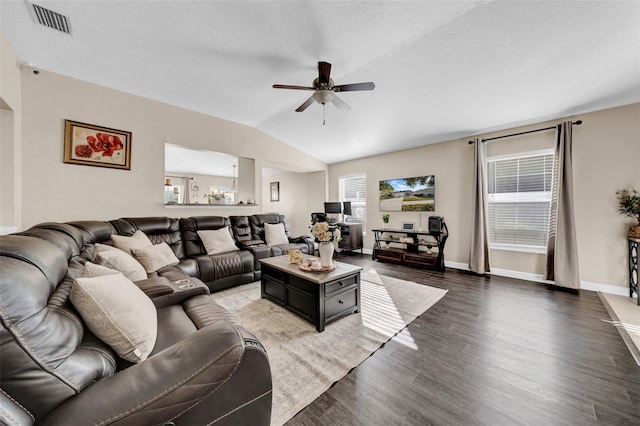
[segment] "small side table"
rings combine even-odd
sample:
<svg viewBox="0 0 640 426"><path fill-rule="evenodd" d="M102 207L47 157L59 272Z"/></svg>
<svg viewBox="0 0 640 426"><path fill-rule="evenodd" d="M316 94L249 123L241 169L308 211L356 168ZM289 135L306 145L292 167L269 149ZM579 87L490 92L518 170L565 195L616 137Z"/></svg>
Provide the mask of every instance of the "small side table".
<svg viewBox="0 0 640 426"><path fill-rule="evenodd" d="M637 302L640 307L640 294L638 291L638 259L639 247L640 239L628 237L629 259L629 275L630 297L634 297L633 296L634 291L638 297Z"/></svg>

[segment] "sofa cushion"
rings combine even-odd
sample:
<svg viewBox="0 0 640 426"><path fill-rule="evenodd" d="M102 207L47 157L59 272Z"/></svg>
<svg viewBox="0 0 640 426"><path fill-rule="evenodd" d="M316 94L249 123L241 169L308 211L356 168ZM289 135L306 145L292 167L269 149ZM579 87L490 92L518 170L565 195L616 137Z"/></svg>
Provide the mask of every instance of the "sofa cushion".
<svg viewBox="0 0 640 426"><path fill-rule="evenodd" d="M101 265L90 262L86 262L83 269L82 278L89 278L108 275L113 275L121 273L114 269Z"/></svg>
<svg viewBox="0 0 640 426"><path fill-rule="evenodd" d="M226 226L217 230L201 230L197 231L197 234L200 238L208 255L212 255L226 252L239 250L232 237L229 227Z"/></svg>
<svg viewBox="0 0 640 426"><path fill-rule="evenodd" d="M95 247L96 252L93 261L98 264L119 271L127 278L132 281L142 280L147 278L147 274L143 266L133 257L120 249L100 244L96 244Z"/></svg>
<svg viewBox="0 0 640 426"><path fill-rule="evenodd" d="M187 257L194 257L200 255L205 255L207 252L200 237L198 236L197 231L208 230L217 230L230 225L229 219L221 216L197 216L199 217L180 218L180 229L184 243L184 250Z"/></svg>
<svg viewBox="0 0 640 426"><path fill-rule="evenodd" d="M172 249L178 258L185 257L183 246L183 239L180 230L179 223L179 219L175 218L161 217L141 217L137 218L122 218L110 222L117 230L119 235L132 235L138 230L144 232L152 244L158 244L165 241Z"/></svg>
<svg viewBox="0 0 640 426"><path fill-rule="evenodd" d="M157 314L156 309L152 302L144 293L122 274L114 274L88 278L78 278L74 280L71 292L70 299L84 320L88 328L99 338L112 347L121 358L131 362L139 362L147 358L154 347L157 335Z"/></svg>
<svg viewBox="0 0 640 426"><path fill-rule="evenodd" d="M139 230L138 230L131 236L111 235L111 239L115 247L126 252L126 253L131 254L131 248L138 248L147 247L153 245L145 233Z"/></svg>
<svg viewBox="0 0 640 426"><path fill-rule="evenodd" d="M134 257L138 262L140 262L145 269L147 273L155 272L164 267L178 264L179 260L167 243L163 242L163 243L140 248L132 248L131 250Z"/></svg>
<svg viewBox="0 0 640 426"><path fill-rule="evenodd" d="M282 223L274 224L265 223L264 226L266 243L271 246L286 244L290 244L285 231L284 225Z"/></svg>

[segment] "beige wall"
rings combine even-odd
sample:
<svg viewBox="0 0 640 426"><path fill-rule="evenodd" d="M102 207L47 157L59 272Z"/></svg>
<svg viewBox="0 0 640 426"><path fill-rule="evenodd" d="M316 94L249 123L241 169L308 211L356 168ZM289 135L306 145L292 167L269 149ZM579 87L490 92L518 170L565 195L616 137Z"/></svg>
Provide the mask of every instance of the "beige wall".
<svg viewBox="0 0 640 426"><path fill-rule="evenodd" d="M309 235L310 213L307 208L309 188L313 187L312 183L316 175L315 173L302 173L289 172L281 174L263 177L262 189L263 187L262 195L265 212L272 212L282 214L286 216L290 229L291 236ZM279 181L279 201L270 202L270 183Z"/></svg>
<svg viewBox="0 0 640 426"><path fill-rule="evenodd" d="M0 33L0 169L0 231L6 231L10 232L21 226L21 136L22 114L21 81L20 68L15 55L3 36Z"/></svg>
<svg viewBox="0 0 640 426"><path fill-rule="evenodd" d="M640 103L586 114L566 119L582 119L584 123L573 128L574 156L575 208L581 278L583 282L628 287L626 236L628 225L633 222L617 213L616 190L633 186L640 189ZM436 212L422 214L406 212L391 213L390 227L399 226L402 221L411 221L425 229L427 217L431 214L444 216L451 232L445 251L447 261L464 265L468 264L470 223L472 150L467 143L470 138L464 138L393 153L331 165L329 169L329 199L338 199L338 178L356 173L364 173L367 177L367 219L365 247L370 248L374 245L371 229L382 225L381 214L378 207L378 180L433 174L436 176ZM492 250L492 268L529 274L542 275L545 263L543 255ZM489 155L496 155L523 150L534 150L553 146L554 131L550 131L490 142L488 148ZM555 120L479 136L486 137L523 131L551 125L564 120Z"/></svg>
<svg viewBox="0 0 640 426"><path fill-rule="evenodd" d="M177 217L197 215L240 215L268 211L270 206L262 206L261 173L263 162L282 162L283 158L294 167L312 171L326 170L326 164L256 129L224 120L44 71L37 76L25 70L22 75L23 131L23 206L22 223L23 229L43 221L66 221L86 219L112 219L120 217L166 215ZM255 159L256 207L245 208L165 207L163 203L164 181L164 143L171 143L194 149L211 150ZM132 132L131 171L63 164L64 119L95 124Z"/></svg>

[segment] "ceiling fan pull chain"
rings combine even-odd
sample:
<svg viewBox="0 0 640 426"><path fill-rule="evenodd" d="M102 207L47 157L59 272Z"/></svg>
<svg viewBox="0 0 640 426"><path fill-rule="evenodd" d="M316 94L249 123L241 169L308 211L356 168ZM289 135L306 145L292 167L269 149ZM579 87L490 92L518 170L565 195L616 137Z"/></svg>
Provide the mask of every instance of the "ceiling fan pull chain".
<svg viewBox="0 0 640 426"><path fill-rule="evenodd" d="M323 102L322 106L323 104L323 125L325 125L326 120L325 109L325 105Z"/></svg>

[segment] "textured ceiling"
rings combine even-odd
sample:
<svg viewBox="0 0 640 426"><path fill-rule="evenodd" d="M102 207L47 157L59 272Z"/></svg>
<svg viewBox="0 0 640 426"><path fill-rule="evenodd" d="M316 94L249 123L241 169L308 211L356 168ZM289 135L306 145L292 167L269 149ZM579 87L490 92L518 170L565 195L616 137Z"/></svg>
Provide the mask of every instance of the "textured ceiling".
<svg viewBox="0 0 640 426"><path fill-rule="evenodd" d="M320 159L330 163L437 142L453 138L640 101L640 2L604 1L494 1L377 1L373 2L335 1L38 1L34 2L69 17L73 34L69 36L34 23L25 0L1 0L1 30L19 60L47 70L255 127ZM324 127L322 106L316 103L300 114L293 111L308 98L310 92L272 89L274 83L309 86L317 75L317 61L329 61L333 66L331 75L336 84L375 81L375 91L341 93L340 98L352 107L347 113L327 104Z"/></svg>

